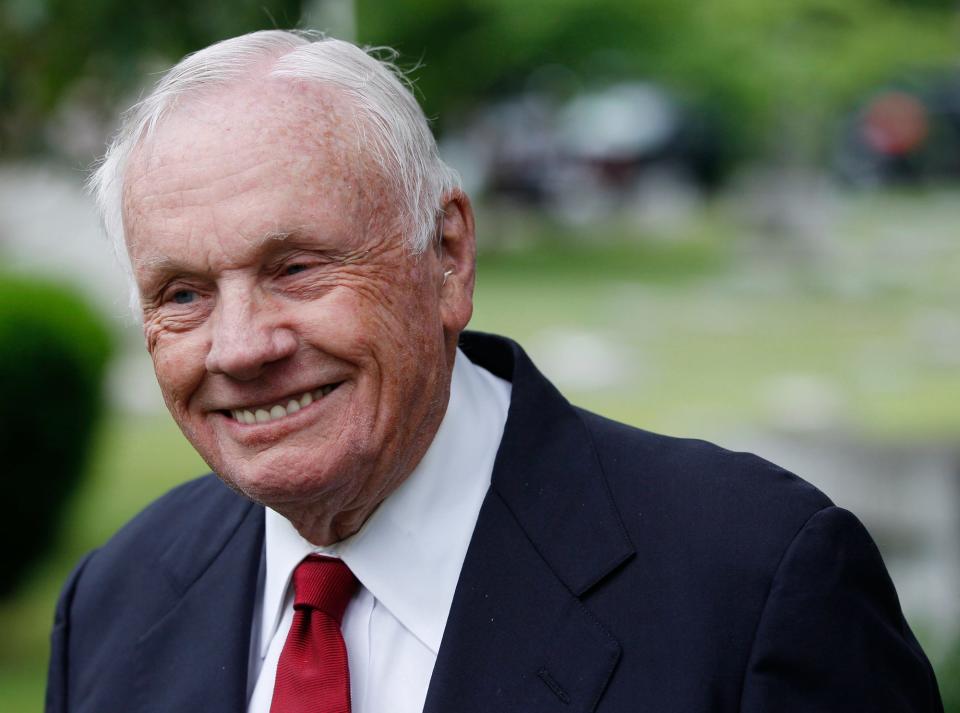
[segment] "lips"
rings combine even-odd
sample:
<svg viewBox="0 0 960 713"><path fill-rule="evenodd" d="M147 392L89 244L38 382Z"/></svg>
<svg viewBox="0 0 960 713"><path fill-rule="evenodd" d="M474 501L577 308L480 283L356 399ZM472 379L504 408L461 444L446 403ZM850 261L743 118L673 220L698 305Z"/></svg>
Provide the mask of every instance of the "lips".
<svg viewBox="0 0 960 713"><path fill-rule="evenodd" d="M297 396L292 396L276 403L257 405L221 411L239 423L248 425L268 423L289 416L310 405L315 401L321 400L339 386L341 382L325 385L313 390L304 392Z"/></svg>

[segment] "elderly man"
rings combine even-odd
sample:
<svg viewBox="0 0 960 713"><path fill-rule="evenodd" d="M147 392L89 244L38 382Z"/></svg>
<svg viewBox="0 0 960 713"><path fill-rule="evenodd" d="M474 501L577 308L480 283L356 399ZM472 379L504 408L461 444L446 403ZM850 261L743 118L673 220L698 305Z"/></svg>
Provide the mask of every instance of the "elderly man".
<svg viewBox="0 0 960 713"><path fill-rule="evenodd" d="M129 260L149 352L169 411L215 474L181 486L146 509L109 542L81 562L65 587L55 616L47 711L395 712L680 711L940 711L934 674L907 626L875 546L857 521L804 482L755 457L636 430L569 406L512 341L463 331L471 316L475 245L471 204L439 157L422 112L392 69L348 43L272 30L229 40L186 58L132 112L93 180L109 233Z"/></svg>

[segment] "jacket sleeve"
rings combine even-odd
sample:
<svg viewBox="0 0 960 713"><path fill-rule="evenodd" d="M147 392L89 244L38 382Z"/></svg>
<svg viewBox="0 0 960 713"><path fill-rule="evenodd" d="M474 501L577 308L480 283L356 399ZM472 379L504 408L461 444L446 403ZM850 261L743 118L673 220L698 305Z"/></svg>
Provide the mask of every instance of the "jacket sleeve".
<svg viewBox="0 0 960 713"><path fill-rule="evenodd" d="M740 713L811 713L908 713L944 713L933 670L903 617L895 590L876 547L860 522L849 511L829 506L811 517L787 548L775 574L755 636L743 688Z"/></svg>
<svg viewBox="0 0 960 713"><path fill-rule="evenodd" d="M48 673L45 708L45 713L65 713L69 710L67 693L68 675L68 654L71 606L78 582L85 566L95 552L87 554L75 568L67 580L62 590L56 607L53 627L51 635L51 650Z"/></svg>

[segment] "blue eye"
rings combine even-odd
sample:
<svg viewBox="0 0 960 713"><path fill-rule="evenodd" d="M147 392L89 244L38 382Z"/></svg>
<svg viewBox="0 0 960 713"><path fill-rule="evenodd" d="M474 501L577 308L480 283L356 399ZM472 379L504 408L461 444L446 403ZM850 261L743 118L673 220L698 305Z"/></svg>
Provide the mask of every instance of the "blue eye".
<svg viewBox="0 0 960 713"><path fill-rule="evenodd" d="M194 301L197 296L197 292L190 290L178 290L173 294L172 299L176 304L188 304Z"/></svg>

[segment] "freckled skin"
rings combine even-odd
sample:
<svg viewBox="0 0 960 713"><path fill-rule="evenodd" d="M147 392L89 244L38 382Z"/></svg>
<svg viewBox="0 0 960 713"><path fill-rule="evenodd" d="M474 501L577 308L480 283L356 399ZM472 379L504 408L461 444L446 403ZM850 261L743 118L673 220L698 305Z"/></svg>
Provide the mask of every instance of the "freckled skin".
<svg viewBox="0 0 960 713"><path fill-rule="evenodd" d="M233 488L287 516L306 539L327 545L355 532L383 499L407 477L429 446L445 411L457 338L471 315L475 247L470 202L459 192L444 198L441 248L410 255L393 195L362 149L353 108L337 91L258 76L181 104L132 155L124 187L124 216L128 245L144 311L144 334L166 404L180 428L214 471ZM341 384L313 408L269 425L244 428L224 415L225 410L280 401L330 383Z"/></svg>

